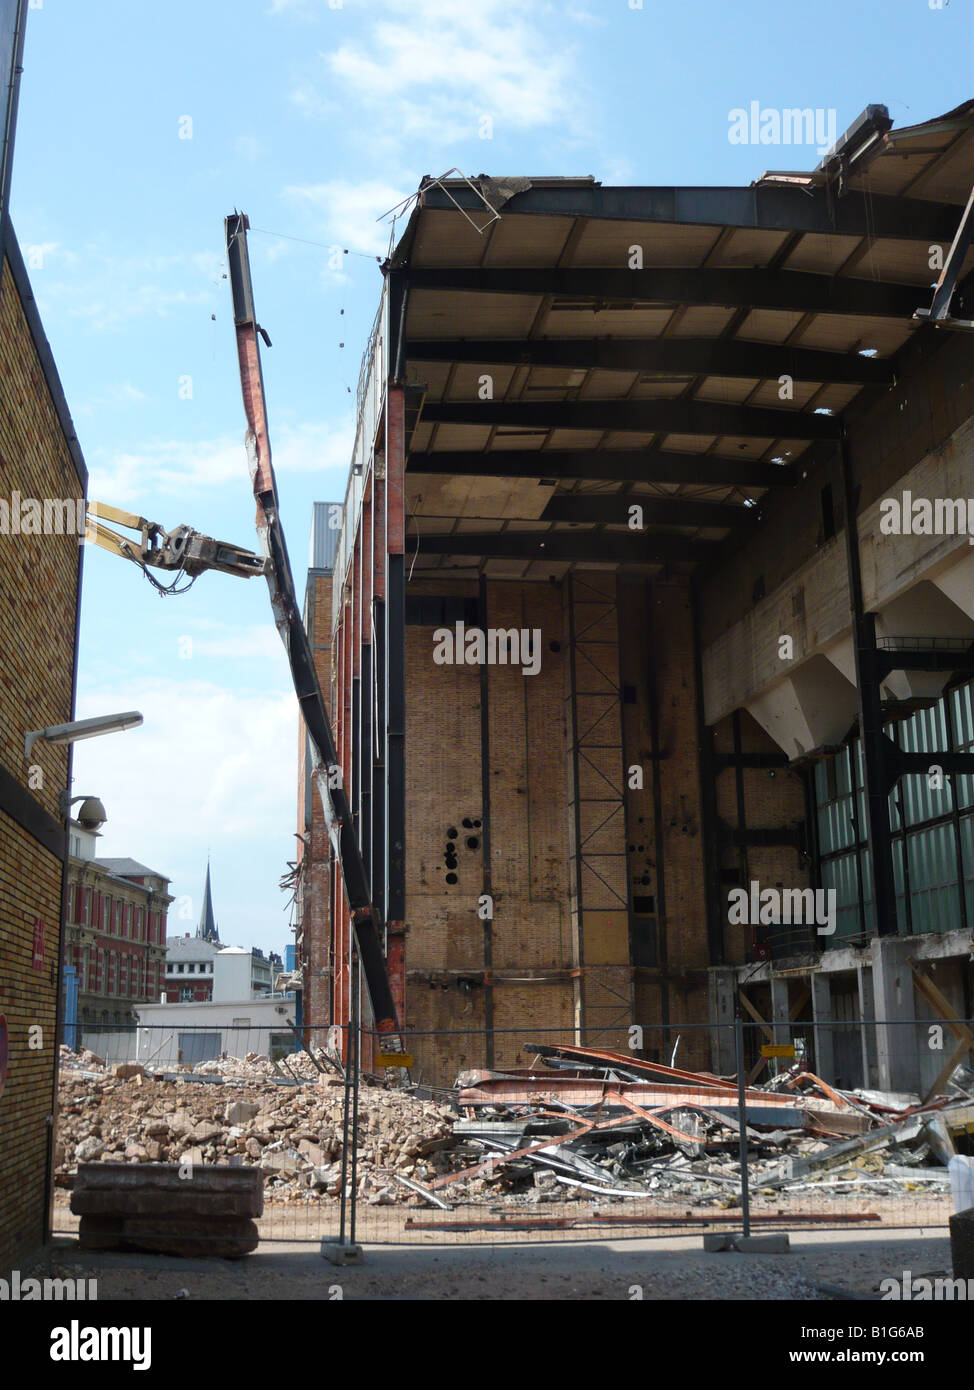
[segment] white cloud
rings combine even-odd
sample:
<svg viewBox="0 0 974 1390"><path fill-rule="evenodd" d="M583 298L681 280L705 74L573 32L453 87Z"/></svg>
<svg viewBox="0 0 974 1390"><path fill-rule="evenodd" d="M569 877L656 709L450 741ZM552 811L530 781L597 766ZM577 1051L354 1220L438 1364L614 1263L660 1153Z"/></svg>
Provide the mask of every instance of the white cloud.
<svg viewBox="0 0 974 1390"><path fill-rule="evenodd" d="M242 135L234 141L234 149L237 154L251 164L256 163L262 154L263 148L260 141L252 136Z"/></svg>
<svg viewBox="0 0 974 1390"><path fill-rule="evenodd" d="M584 86L574 51L565 40L558 16L534 0L524 0L514 8L509 0L480 0L475 4L457 4L455 0L377 0L368 8L373 17L364 38L346 37L321 57L330 79L328 91L307 79L292 90L292 101L307 114L335 114L348 120L348 106L362 105L369 115L369 138L394 143L423 141L438 147L477 137L479 120L487 114L493 118L495 135L559 126L568 134L578 119ZM333 83L341 89L340 97L329 95ZM544 28L539 22L543 13L549 16Z"/></svg>
<svg viewBox="0 0 974 1390"><path fill-rule="evenodd" d="M76 402L73 407L74 414L83 416L92 415L98 410L123 407L142 403L148 399L147 394L127 380L119 383L114 383L104 388L99 395Z"/></svg>
<svg viewBox="0 0 974 1390"><path fill-rule="evenodd" d="M358 181L335 180L311 184L288 185L282 195L295 205L310 210L321 235L337 248L385 256L389 247L389 223L376 221L399 203L412 191L379 178ZM332 274L343 274L337 267L329 267Z"/></svg>
<svg viewBox="0 0 974 1390"><path fill-rule="evenodd" d="M226 625L213 623L206 625L219 629L221 635L201 636L190 633L193 656L212 657L222 660L250 660L255 659L274 663L284 650L276 628L269 622L261 626L235 627L227 630Z"/></svg>
<svg viewBox="0 0 974 1390"><path fill-rule="evenodd" d="M90 480L89 496L110 499L116 506L136 499L150 489L166 496L226 485L248 486L249 476L242 432L210 441L177 439L150 441L135 452L89 453ZM272 434L272 455L276 474L322 472L335 468L343 478L347 472L354 441L354 421L350 413L336 424L312 423L296 426L283 425Z"/></svg>
<svg viewBox="0 0 974 1390"><path fill-rule="evenodd" d="M590 10L582 0L568 0L565 14L571 21L585 27L592 28L603 28L608 22L604 12L598 13Z"/></svg>
<svg viewBox="0 0 974 1390"><path fill-rule="evenodd" d="M72 255L69 262L76 273L68 280L54 280L38 272L33 282L45 319L55 320L61 316L83 320L93 331L107 332L118 329L141 317L165 317L186 306L204 311L218 307L223 268L219 255L211 251L191 252L174 255L120 256L91 246L82 253Z"/></svg>
<svg viewBox="0 0 974 1390"><path fill-rule="evenodd" d="M58 250L60 243L56 241L27 244L22 249L22 254L29 273L42 270L50 259Z"/></svg>
<svg viewBox="0 0 974 1390"><path fill-rule="evenodd" d="M78 717L135 708L145 715L142 727L76 745L74 792L100 796L109 815L98 848L99 856L131 856L172 877L180 864L201 875L208 845L222 849L223 857L238 856L237 872L252 878L246 887L257 899L271 899L291 848L289 832L295 821L297 704L290 690L267 688L289 684L283 647L277 644L279 666L262 666L262 689L222 688L206 680L157 677L83 689L78 701ZM249 842L249 853L239 856L242 843Z"/></svg>

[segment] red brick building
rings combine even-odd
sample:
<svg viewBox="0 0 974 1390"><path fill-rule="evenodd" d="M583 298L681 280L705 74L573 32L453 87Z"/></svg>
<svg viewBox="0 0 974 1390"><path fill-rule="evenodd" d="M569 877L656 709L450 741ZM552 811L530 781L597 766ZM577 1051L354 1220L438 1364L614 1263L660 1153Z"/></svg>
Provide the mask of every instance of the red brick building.
<svg viewBox="0 0 974 1390"><path fill-rule="evenodd" d="M86 1030L135 1025L133 1009L137 1003L156 1002L165 986L166 920L171 898L168 878L131 858L88 858L86 838L77 826L72 828L66 924L66 963L75 966L79 983L78 1016L82 1039Z"/></svg>

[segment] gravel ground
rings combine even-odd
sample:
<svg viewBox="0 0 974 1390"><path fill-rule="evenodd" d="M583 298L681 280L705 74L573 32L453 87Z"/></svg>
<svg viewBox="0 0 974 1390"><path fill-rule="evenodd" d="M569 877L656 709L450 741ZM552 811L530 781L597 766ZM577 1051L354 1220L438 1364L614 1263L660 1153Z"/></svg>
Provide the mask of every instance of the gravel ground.
<svg viewBox="0 0 974 1390"><path fill-rule="evenodd" d="M79 1252L73 1241L61 1239L22 1271L22 1277L97 1278L99 1300L221 1300L434 1300L438 1301L737 1300L825 1301L830 1295L821 1286L842 1287L854 1298L876 1298L880 1279L911 1270L914 1277L948 1274L950 1266L949 1240L941 1230L928 1235L913 1231L892 1238L889 1232L847 1234L837 1231L793 1234L791 1251L780 1256L703 1252L700 1237L535 1245L453 1246L437 1250L369 1245L361 1265L337 1267L322 1259L316 1244L263 1244L258 1252L239 1261L185 1260L160 1256Z"/></svg>

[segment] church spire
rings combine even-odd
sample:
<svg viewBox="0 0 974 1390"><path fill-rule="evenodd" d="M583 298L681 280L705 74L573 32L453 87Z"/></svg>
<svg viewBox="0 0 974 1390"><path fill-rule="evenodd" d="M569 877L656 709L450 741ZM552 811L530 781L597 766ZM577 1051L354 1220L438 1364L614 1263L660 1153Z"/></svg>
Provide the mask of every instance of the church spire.
<svg viewBox="0 0 974 1390"><path fill-rule="evenodd" d="M200 919L196 934L197 937L220 945L218 930L215 920L212 901L209 859L207 866L203 905Z"/></svg>

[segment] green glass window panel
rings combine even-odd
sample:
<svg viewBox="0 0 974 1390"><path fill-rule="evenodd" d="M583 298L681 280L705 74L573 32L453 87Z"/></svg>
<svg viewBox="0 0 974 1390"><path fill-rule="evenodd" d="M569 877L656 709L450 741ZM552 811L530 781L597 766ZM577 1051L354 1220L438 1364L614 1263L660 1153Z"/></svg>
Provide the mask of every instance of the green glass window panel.
<svg viewBox="0 0 974 1390"><path fill-rule="evenodd" d="M814 789L817 807L821 808L828 799L828 788L827 765L826 760L821 760L814 766Z"/></svg>

